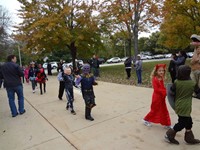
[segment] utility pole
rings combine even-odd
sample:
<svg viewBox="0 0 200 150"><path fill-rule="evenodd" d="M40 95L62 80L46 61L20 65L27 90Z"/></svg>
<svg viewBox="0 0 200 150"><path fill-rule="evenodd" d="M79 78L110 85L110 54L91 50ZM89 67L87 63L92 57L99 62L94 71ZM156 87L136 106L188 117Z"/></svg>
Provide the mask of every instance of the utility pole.
<svg viewBox="0 0 200 150"><path fill-rule="evenodd" d="M18 50L19 56L20 66L22 67L21 57L20 46L18 44Z"/></svg>

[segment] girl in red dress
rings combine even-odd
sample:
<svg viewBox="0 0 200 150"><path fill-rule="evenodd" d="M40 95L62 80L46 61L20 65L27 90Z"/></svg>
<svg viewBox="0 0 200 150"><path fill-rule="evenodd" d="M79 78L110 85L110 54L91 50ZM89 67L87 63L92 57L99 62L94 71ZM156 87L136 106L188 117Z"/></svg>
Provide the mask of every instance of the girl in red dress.
<svg viewBox="0 0 200 150"><path fill-rule="evenodd" d="M171 126L171 122L165 99L166 95L166 89L164 85L164 78L166 70L166 64L157 64L154 68L154 69L151 75L152 81L152 85L154 90L153 93L152 98L151 109L149 113L144 117L143 122L144 120L144 125L149 126L151 126L151 122L154 123L160 124L166 127L166 128L170 128Z"/></svg>

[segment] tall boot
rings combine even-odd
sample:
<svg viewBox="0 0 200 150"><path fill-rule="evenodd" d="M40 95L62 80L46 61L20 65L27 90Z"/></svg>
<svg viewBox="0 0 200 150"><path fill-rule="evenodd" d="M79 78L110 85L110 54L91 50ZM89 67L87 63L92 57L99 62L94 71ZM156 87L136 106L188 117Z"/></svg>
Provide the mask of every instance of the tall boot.
<svg viewBox="0 0 200 150"><path fill-rule="evenodd" d="M187 143L192 144L196 144L200 143L200 140L199 139L195 139L192 131L190 130L188 133L186 130L184 139Z"/></svg>
<svg viewBox="0 0 200 150"><path fill-rule="evenodd" d="M91 117L91 108L90 108L86 106L85 109L85 116L86 120L94 121L93 120L95 119Z"/></svg>
<svg viewBox="0 0 200 150"><path fill-rule="evenodd" d="M176 133L176 131L170 128L166 133L165 138L168 142L175 144L177 144L178 146L179 142L175 139Z"/></svg>

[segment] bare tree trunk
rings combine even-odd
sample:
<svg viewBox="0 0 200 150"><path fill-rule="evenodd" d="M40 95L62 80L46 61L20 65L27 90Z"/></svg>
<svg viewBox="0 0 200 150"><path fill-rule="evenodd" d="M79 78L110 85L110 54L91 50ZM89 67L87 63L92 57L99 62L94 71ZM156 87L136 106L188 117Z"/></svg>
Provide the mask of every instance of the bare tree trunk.
<svg viewBox="0 0 200 150"><path fill-rule="evenodd" d="M76 62L75 61L77 53L77 49L75 45L75 42L73 42L70 44L71 45L67 47L70 49L70 50L72 58L73 70L75 70L77 66L76 67Z"/></svg>
<svg viewBox="0 0 200 150"><path fill-rule="evenodd" d="M136 12L135 10L134 20L135 24L134 22L133 32L134 36L133 34L134 38L134 49L135 55L134 53L135 59L138 54L138 31L139 23L138 25L139 21L139 5L140 5L138 1L138 4L135 4Z"/></svg>
<svg viewBox="0 0 200 150"><path fill-rule="evenodd" d="M128 55L127 56L131 57L131 44L132 46L131 42L132 44L131 40L132 42L131 38L131 36L128 40L128 50L127 51Z"/></svg>

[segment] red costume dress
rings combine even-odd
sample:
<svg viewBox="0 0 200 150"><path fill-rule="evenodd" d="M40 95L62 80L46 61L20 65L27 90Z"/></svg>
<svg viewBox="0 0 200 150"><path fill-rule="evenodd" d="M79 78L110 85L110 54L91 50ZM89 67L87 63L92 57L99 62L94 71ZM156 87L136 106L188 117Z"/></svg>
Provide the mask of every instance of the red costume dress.
<svg viewBox="0 0 200 150"><path fill-rule="evenodd" d="M167 109L165 98L166 96L166 89L164 85L164 81L163 80L159 80L157 77L153 77L152 82L153 87L154 89L152 97L151 109L149 113L145 116L144 120L154 123L160 123L161 125L170 126L171 124L171 122L168 110Z"/></svg>

